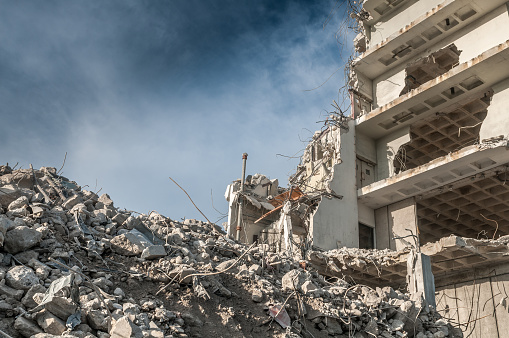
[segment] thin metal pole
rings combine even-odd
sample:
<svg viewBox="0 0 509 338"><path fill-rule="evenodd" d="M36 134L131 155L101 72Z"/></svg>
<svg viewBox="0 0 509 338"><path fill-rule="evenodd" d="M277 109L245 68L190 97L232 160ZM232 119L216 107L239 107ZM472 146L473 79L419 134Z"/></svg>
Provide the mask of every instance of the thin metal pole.
<svg viewBox="0 0 509 338"><path fill-rule="evenodd" d="M236 236L236 240L239 241L242 227L241 226L243 203L243 199L242 195L244 191L245 176L246 168L247 157L248 155L247 153L243 153L242 157L243 161L242 173L241 184L240 193L238 201L239 205L238 212L237 224L236 231L237 229Z"/></svg>

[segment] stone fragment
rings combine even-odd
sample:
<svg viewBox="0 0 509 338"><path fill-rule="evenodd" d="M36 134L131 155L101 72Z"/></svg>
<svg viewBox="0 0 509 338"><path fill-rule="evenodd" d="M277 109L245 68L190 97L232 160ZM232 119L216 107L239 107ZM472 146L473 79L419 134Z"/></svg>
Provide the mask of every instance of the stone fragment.
<svg viewBox="0 0 509 338"><path fill-rule="evenodd" d="M108 331L108 323L109 319L108 315L103 312L99 310L89 310L86 316L88 325L92 328L96 330Z"/></svg>
<svg viewBox="0 0 509 338"><path fill-rule="evenodd" d="M62 335L67 329L64 321L60 319L48 311L45 310L37 315L37 322L40 327L47 333L55 335Z"/></svg>
<svg viewBox="0 0 509 338"><path fill-rule="evenodd" d="M6 214L9 217L21 217L28 216L29 213L25 207L23 207L21 208L13 209L8 211Z"/></svg>
<svg viewBox="0 0 509 338"><path fill-rule="evenodd" d="M339 335L343 333L343 331L341 325L336 319L332 318L327 318L326 316L326 320L325 323L327 327L327 332L328 330L329 335Z"/></svg>
<svg viewBox="0 0 509 338"><path fill-rule="evenodd" d="M28 250L19 253L13 256L22 264L26 264L32 259L38 259L39 255L38 253L32 250Z"/></svg>
<svg viewBox="0 0 509 338"><path fill-rule="evenodd" d="M317 290L316 284L315 286L314 283L308 280L303 283L301 287L302 292L306 294L310 293L316 290Z"/></svg>
<svg viewBox="0 0 509 338"><path fill-rule="evenodd" d="M164 338L164 334L160 328L158 328L156 324L152 321L149 324L149 329L151 330L148 330L149 338Z"/></svg>
<svg viewBox="0 0 509 338"><path fill-rule="evenodd" d="M369 322L366 325L364 329L364 331L374 337L378 336L379 332L377 322L372 317Z"/></svg>
<svg viewBox="0 0 509 338"><path fill-rule="evenodd" d="M2 281L1 283L0 281L0 294L3 295L4 295L10 298L13 298L19 301L23 296L24 292L25 291L21 290L14 289L4 284L5 282L6 281Z"/></svg>
<svg viewBox="0 0 509 338"><path fill-rule="evenodd" d="M124 297L125 295L124 291L120 288L118 287L114 290L113 294L116 296Z"/></svg>
<svg viewBox="0 0 509 338"><path fill-rule="evenodd" d="M28 338L39 333L43 333L43 330L34 322L28 319L21 316L15 320L14 325L15 330L16 330L23 336Z"/></svg>
<svg viewBox="0 0 509 338"><path fill-rule="evenodd" d="M38 244L42 239L42 233L38 231L25 226L18 226L13 229L7 232L5 236L4 243L4 247L7 252L14 254L27 250L32 247Z"/></svg>
<svg viewBox="0 0 509 338"><path fill-rule="evenodd" d="M7 217L6 215L0 214L0 232L4 234L5 235L7 231L11 230L12 229L16 226L14 222Z"/></svg>
<svg viewBox="0 0 509 338"><path fill-rule="evenodd" d="M73 301L67 298L59 297L53 297L51 301L45 304L45 308L52 313L58 317L63 320L67 320L68 317L76 312L77 306Z"/></svg>
<svg viewBox="0 0 509 338"><path fill-rule="evenodd" d="M100 204L101 202L104 207L113 207L113 202L108 194L103 194L99 197L98 201Z"/></svg>
<svg viewBox="0 0 509 338"><path fill-rule="evenodd" d="M35 273L40 280L44 280L48 277L51 272L51 268L45 264L41 262L36 259L31 259L26 265L34 269Z"/></svg>
<svg viewBox="0 0 509 338"><path fill-rule="evenodd" d="M113 222L120 226L121 225L128 219L129 215L128 214L120 213L120 212L116 214L112 219Z"/></svg>
<svg viewBox="0 0 509 338"><path fill-rule="evenodd" d="M28 206L29 202L28 198L26 196L22 196L20 197L9 204L8 209L10 211Z"/></svg>
<svg viewBox="0 0 509 338"><path fill-rule="evenodd" d="M156 308L154 312L154 318L159 320L161 321L165 321L172 320L176 318L176 314L172 311L168 310L165 309L160 307L161 308Z"/></svg>
<svg viewBox="0 0 509 338"><path fill-rule="evenodd" d="M141 254L145 248L149 247L153 245L142 233L135 229L134 229L126 233L116 236L110 241L112 250L117 253L121 255L128 256L135 256Z"/></svg>
<svg viewBox="0 0 509 338"><path fill-rule="evenodd" d="M36 284L31 287L26 293L24 297L23 297L21 301L24 306L29 309L31 309L37 306L39 304L34 301L33 296L37 293L42 293L46 292L46 288L42 285L40 284Z"/></svg>
<svg viewBox="0 0 509 338"><path fill-rule="evenodd" d="M204 325L203 321L198 317L190 313L182 313L181 316L184 320L186 324L192 327L200 327Z"/></svg>
<svg viewBox="0 0 509 338"><path fill-rule="evenodd" d="M403 330L403 328L405 324L403 321L396 319L394 319L391 325L392 330L395 331L399 331Z"/></svg>
<svg viewBox="0 0 509 338"><path fill-rule="evenodd" d="M62 207L68 210L72 209L74 206L80 203L82 203L82 200L80 196L78 195L74 195L70 197L63 203L62 202Z"/></svg>
<svg viewBox="0 0 509 338"><path fill-rule="evenodd" d="M298 290L302 290L301 289L302 284L310 278L304 271L300 271L297 269L288 272L284 275L281 282L282 282L282 291L294 291L294 288Z"/></svg>
<svg viewBox="0 0 509 338"><path fill-rule="evenodd" d="M16 266L10 269L9 269L6 275L6 279L7 285L13 288L20 290L26 290L30 289L34 285L39 284L39 279L31 268L24 266Z"/></svg>
<svg viewBox="0 0 509 338"><path fill-rule="evenodd" d="M176 280L180 281L180 283L187 284L191 283L192 279L192 277L187 277L192 274L193 274L197 271L196 270L187 265L182 265L178 267L169 272L169 278L173 278L172 279L176 277Z"/></svg>
<svg viewBox="0 0 509 338"><path fill-rule="evenodd" d="M249 271L251 271L258 275L260 275L262 271L262 270L261 266L257 264L254 264L249 267Z"/></svg>
<svg viewBox="0 0 509 338"><path fill-rule="evenodd" d="M262 291L258 289L254 289L252 293L252 300L257 303L259 303L263 301L263 295Z"/></svg>
<svg viewBox="0 0 509 338"><path fill-rule="evenodd" d="M166 252L164 246L160 245L153 245L144 249L141 255L141 258L145 259L150 260L166 256Z"/></svg>
<svg viewBox="0 0 509 338"><path fill-rule="evenodd" d="M113 325L110 331L110 338L125 338L129 337L142 338L144 337L141 329L131 321L128 317L124 316L117 320Z"/></svg>

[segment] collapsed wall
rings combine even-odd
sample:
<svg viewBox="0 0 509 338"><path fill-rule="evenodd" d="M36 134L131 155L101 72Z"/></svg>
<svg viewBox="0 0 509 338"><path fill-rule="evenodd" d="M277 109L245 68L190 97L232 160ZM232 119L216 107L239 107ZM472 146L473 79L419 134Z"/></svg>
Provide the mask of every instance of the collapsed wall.
<svg viewBox="0 0 509 338"><path fill-rule="evenodd" d="M270 252L268 245L244 245L231 240L216 225L195 220L175 221L155 212L146 215L119 209L106 194L100 196L57 174L54 168L44 167L39 170L13 170L6 166L0 167L0 335L7 337L130 337L257 337L261 336L284 337L406 337L461 337L459 333L433 309L421 301L390 287L373 288L361 285L349 285L345 280L323 276L305 261L298 262L290 255Z"/></svg>

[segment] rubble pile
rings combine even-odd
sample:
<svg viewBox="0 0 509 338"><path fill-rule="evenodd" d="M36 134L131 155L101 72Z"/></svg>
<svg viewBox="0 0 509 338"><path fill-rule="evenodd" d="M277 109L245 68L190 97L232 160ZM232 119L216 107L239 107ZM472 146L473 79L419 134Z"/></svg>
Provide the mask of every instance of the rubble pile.
<svg viewBox="0 0 509 338"><path fill-rule="evenodd" d="M7 166L0 166L0 336L9 337L139 337L364 337L463 337L460 333L417 297L412 297L390 287L372 288L362 285L350 285L342 279L329 279L319 274L304 261L297 261L283 253L270 252L267 244L243 245L230 240L217 225L194 220L174 221L153 211L148 215L118 209L106 193L100 196L59 175L55 168L13 170Z"/></svg>

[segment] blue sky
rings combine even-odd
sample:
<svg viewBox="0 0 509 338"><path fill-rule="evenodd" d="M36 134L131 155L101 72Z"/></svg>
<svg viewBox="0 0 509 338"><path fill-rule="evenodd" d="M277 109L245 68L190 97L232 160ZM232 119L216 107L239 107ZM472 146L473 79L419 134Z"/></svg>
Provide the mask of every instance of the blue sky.
<svg viewBox="0 0 509 338"><path fill-rule="evenodd" d="M144 213L155 210L173 219L190 218L203 219L182 192L168 179L169 175L185 188L209 219L216 221L220 216L211 206L211 189L216 209L226 213L227 204L223 196L227 184L240 177L243 151L248 153L247 174L261 173L280 181L283 187L299 160L279 157L275 154L298 155L326 112L331 110L332 99L338 100L338 90L343 84L343 63L335 37L342 13L338 12L324 30L323 25L336 2L292 1L178 1L89 0L85 1L0 1L0 121L1 162L26 168L32 163L34 167L49 166L60 168L66 151L68 156L62 174L88 189L108 193L119 207ZM320 89L305 91L320 85L341 67Z"/></svg>

